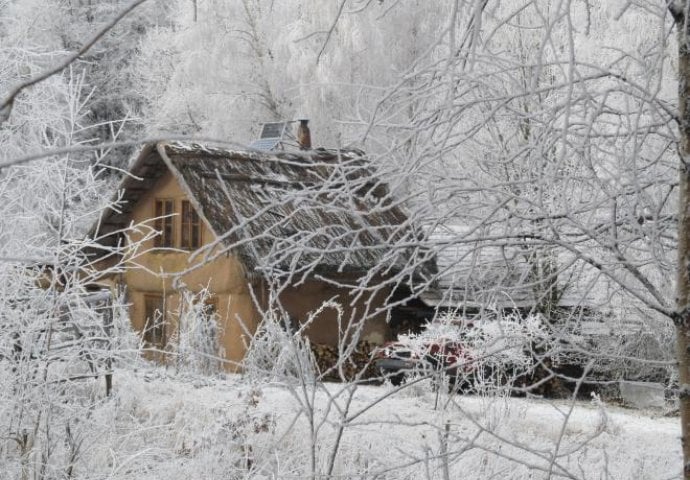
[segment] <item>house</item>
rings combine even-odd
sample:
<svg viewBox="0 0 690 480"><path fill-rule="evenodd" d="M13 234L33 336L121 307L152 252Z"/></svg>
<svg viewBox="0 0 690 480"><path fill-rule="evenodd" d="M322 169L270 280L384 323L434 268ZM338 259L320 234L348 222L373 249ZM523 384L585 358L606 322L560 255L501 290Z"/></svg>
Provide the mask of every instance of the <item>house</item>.
<svg viewBox="0 0 690 480"><path fill-rule="evenodd" d="M206 288L211 294L206 306L218 316L221 332L220 344L226 358L235 366L244 358L250 337L262 320L262 312L279 303L294 328L302 328L312 343L335 345L350 326L360 329L360 338L378 344L392 337L387 318L386 304L395 286L432 276L434 267L428 253L413 247L418 234L360 151L314 150L299 152L234 150L182 143L159 143L145 146L119 187L116 205L104 212L89 234L107 248L141 242L142 246L123 272L101 280L125 288L133 324L149 345L163 349L175 331L184 291L198 292ZM314 316L326 301L333 302ZM103 257L102 266L113 260ZM395 248L396 243L409 246Z"/></svg>

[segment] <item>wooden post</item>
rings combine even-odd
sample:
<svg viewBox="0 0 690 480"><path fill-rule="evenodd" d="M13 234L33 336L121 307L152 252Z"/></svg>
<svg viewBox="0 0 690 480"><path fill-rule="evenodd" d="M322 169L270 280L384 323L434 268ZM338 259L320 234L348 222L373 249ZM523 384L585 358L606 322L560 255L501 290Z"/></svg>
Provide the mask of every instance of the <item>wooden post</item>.
<svg viewBox="0 0 690 480"><path fill-rule="evenodd" d="M105 303L105 310L103 319L104 325L104 332L107 338L106 342L105 379L106 396L110 396L112 389L112 341L113 319L113 305L112 298L110 295Z"/></svg>

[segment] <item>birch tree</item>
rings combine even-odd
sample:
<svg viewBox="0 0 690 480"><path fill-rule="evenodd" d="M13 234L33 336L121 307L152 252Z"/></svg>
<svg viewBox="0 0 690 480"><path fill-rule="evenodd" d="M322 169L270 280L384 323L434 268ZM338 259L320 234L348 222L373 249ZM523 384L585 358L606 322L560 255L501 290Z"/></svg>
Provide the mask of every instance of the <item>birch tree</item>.
<svg viewBox="0 0 690 480"><path fill-rule="evenodd" d="M679 128L679 197L678 220L678 264L677 287L677 309L674 319L677 331L677 349L680 389L680 404L682 435L681 441L684 457L684 479L690 479L690 307L690 199L689 195L690 179L690 171L688 167L688 158L690 158L690 111L687 106L690 96L690 51L687 19L688 3L683 1L669 1L667 3L677 31L678 53L678 100L679 112L678 116Z"/></svg>

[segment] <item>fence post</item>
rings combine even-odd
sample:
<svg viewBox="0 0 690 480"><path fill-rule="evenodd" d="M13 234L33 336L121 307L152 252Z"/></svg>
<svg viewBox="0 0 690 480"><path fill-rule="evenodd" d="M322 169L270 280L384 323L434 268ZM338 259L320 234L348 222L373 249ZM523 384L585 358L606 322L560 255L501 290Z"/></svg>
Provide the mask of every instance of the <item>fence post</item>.
<svg viewBox="0 0 690 480"><path fill-rule="evenodd" d="M105 374L105 380L106 396L109 397L112 389L112 344L113 308L112 295L109 295L105 303L105 311L103 319L104 323L104 332L106 336L106 356L105 365L106 369Z"/></svg>

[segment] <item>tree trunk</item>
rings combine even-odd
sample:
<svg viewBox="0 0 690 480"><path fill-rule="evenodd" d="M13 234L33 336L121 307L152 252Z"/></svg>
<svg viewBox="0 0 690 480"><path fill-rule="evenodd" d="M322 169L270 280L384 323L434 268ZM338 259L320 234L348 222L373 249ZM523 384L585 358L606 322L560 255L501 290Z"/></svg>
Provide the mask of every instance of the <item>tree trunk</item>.
<svg viewBox="0 0 690 480"><path fill-rule="evenodd" d="M690 96L690 52L688 48L688 37L683 13L685 10L684 6L670 6L678 32L679 98L680 137L679 192L677 303L676 330L677 336L677 354L679 374L680 394L681 439L684 459L684 479L690 480L690 110L688 110L688 100Z"/></svg>

